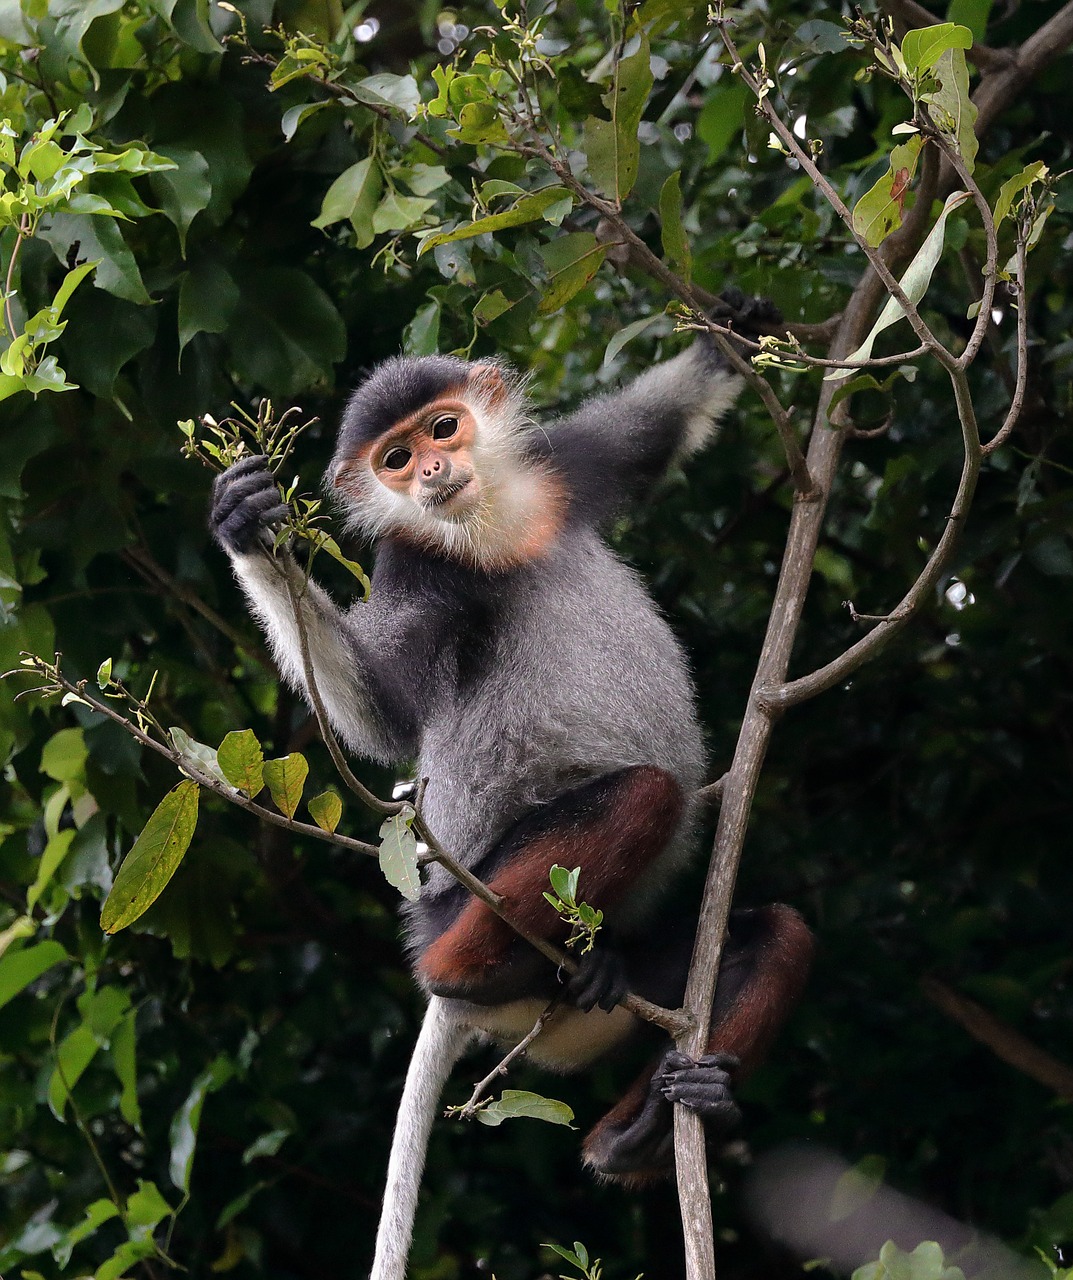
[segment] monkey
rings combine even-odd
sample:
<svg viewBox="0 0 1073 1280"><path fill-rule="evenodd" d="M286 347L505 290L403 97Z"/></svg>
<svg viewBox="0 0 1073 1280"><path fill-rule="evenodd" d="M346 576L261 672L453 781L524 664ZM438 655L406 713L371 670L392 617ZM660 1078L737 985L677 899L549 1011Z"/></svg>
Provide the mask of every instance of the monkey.
<svg viewBox="0 0 1073 1280"><path fill-rule="evenodd" d="M371 1280L403 1280L428 1138L442 1086L474 1036L517 1045L552 999L560 999L527 1057L557 1071L581 1070L645 1029L620 1003L628 990L671 1008L680 1006L696 927L667 912L666 891L696 847L706 755L685 653L641 581L601 536L610 520L709 440L743 383L705 336L680 354L566 414L538 423L530 412L525 379L499 358L467 362L454 356L394 357L376 367L346 404L326 482L352 531L377 542L369 598L343 611L311 580L300 603L317 689L336 733L350 751L387 763L415 760L424 819L439 841L506 901L513 919L552 942L564 944L568 928L543 898L553 864L581 868L580 896L606 913L597 943L567 978L435 862L425 868L419 900L404 907L406 943L414 973L429 1000L396 1121ZM599 1178L637 1184L664 1174L672 1164L672 1105L691 1106L717 1134L730 1132L739 1118L731 1086L759 1060L803 988L813 937L796 910L776 905L733 913L715 1000L707 1054L694 1061L672 1049L657 1056L583 1141L583 1161ZM289 592L267 549L287 510L265 459L253 455L234 464L215 480L210 524L287 681L309 696Z"/></svg>

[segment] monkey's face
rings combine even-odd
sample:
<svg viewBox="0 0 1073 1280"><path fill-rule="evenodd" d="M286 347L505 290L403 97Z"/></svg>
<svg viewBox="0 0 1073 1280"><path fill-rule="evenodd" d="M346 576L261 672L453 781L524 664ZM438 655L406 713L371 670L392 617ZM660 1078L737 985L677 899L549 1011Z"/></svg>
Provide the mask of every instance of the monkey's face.
<svg viewBox="0 0 1073 1280"><path fill-rule="evenodd" d="M382 434L374 443L369 459L369 465L378 482L397 495L408 498L425 512L446 520L460 519L476 508L480 500L481 484L474 458L477 430L474 413L462 399L441 398Z"/></svg>

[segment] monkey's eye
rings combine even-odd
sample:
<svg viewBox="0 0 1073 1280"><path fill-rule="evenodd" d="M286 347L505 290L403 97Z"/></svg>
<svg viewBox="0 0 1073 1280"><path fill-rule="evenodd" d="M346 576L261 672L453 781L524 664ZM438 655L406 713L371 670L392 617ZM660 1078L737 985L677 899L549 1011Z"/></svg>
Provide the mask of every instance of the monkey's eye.
<svg viewBox="0 0 1073 1280"><path fill-rule="evenodd" d="M434 440L447 439L453 436L457 431L459 424L458 418L452 415L439 417L434 423L432 433Z"/></svg>
<svg viewBox="0 0 1073 1280"><path fill-rule="evenodd" d="M397 447L390 450L385 456L382 461L382 465L388 469L393 470L402 470L407 466L411 458L411 451L402 447Z"/></svg>

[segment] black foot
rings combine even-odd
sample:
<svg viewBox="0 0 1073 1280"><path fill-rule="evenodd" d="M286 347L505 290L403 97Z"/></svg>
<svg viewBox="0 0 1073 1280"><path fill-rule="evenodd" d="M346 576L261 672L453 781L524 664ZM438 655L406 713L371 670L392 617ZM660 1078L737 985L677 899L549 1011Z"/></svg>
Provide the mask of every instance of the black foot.
<svg viewBox="0 0 1073 1280"><path fill-rule="evenodd" d="M668 1101L681 1104L693 1110L715 1130L724 1133L732 1131L740 1121L741 1114L733 1098L730 1086L732 1071L740 1065L738 1059L730 1054L714 1053L695 1060L676 1050L669 1050L653 1078L653 1082Z"/></svg>
<svg viewBox="0 0 1073 1280"><path fill-rule="evenodd" d="M782 313L769 299L747 295L732 285L721 293L718 301L711 309L712 318L730 324L735 331L745 336L755 338L763 334L774 332L783 321Z"/></svg>
<svg viewBox="0 0 1073 1280"><path fill-rule="evenodd" d="M615 950L594 948L580 957L578 971L565 981L567 997L572 1005L584 1013L598 1006L608 1013L621 1002L629 989L621 956Z"/></svg>
<svg viewBox="0 0 1073 1280"><path fill-rule="evenodd" d="M262 534L270 534L287 515L288 509L281 501L276 482L263 455L256 455L237 462L216 478L213 489L213 497L209 523L211 533L225 549L236 554L248 554L262 544Z"/></svg>

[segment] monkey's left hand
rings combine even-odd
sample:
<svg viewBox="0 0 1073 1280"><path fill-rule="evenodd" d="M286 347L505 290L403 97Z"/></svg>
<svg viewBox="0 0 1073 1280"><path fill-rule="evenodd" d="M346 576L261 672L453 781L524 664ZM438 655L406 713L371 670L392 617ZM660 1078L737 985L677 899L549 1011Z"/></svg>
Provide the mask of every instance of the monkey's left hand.
<svg viewBox="0 0 1073 1280"><path fill-rule="evenodd" d="M568 1001L581 1012L588 1012L598 1005L604 1012L610 1012L628 993L629 987L622 958L618 952L609 948L594 947L579 958L577 971L565 981Z"/></svg>

